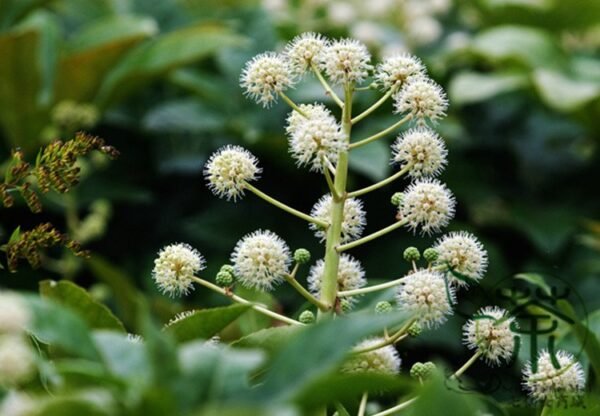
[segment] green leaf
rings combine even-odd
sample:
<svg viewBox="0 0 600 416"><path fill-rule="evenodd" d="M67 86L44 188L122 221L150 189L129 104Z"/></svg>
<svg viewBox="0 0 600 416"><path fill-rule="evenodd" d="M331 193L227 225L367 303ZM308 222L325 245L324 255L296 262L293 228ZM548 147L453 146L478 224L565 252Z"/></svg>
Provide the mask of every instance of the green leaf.
<svg viewBox="0 0 600 416"><path fill-rule="evenodd" d="M533 81L543 101L549 106L559 111L566 112L574 111L584 106L593 100L597 99L600 95L600 84L596 82L570 78L559 72L542 69L537 69L533 75Z"/></svg>
<svg viewBox="0 0 600 416"><path fill-rule="evenodd" d="M551 295L551 290L550 286L546 283L544 278L542 275L535 273L521 273L514 276L518 279L524 280L539 287L544 290L547 295Z"/></svg>
<svg viewBox="0 0 600 416"><path fill-rule="evenodd" d="M217 334L228 325L233 322L245 312L249 309L248 305L235 304L230 306L194 311L188 316L177 320L173 323L166 326L164 330L173 335L176 341L181 343L195 339L209 339Z"/></svg>
<svg viewBox="0 0 600 416"><path fill-rule="evenodd" d="M257 348L265 350L270 354L277 352L290 341L303 327L297 326L281 326L279 327L267 328L250 334L232 343L232 346L243 348Z"/></svg>
<svg viewBox="0 0 600 416"><path fill-rule="evenodd" d="M197 61L214 53L223 47L241 44L241 38L225 27L214 24L203 24L177 30L139 46L129 54L109 73L98 94L97 101L103 107L123 97L128 93L144 84L177 68Z"/></svg>
<svg viewBox="0 0 600 416"><path fill-rule="evenodd" d="M43 343L59 348L74 355L75 356L95 360L99 359L99 355L93 342L86 323L74 313L62 306L49 300L40 298L36 296L26 296L25 299L32 313L33 318L27 328L30 333Z"/></svg>
<svg viewBox="0 0 600 416"><path fill-rule="evenodd" d="M279 353L275 356L262 384L254 390L251 400L262 400L266 398L284 401L291 398L324 375L329 373L340 364L350 349L360 340L372 334L382 331L384 327L398 325L406 321L407 315L397 313L392 316L381 316L366 314L355 314L355 316L330 319L302 328Z"/></svg>
<svg viewBox="0 0 600 416"><path fill-rule="evenodd" d="M454 77L451 82L449 88L449 93L452 103L460 105L469 104L484 101L501 94L519 89L527 84L527 77L523 74L504 74L498 73L484 74L472 72L461 72Z"/></svg>
<svg viewBox="0 0 600 416"><path fill-rule="evenodd" d="M60 281L44 280L39 283L40 293L42 297L50 299L72 310L77 313L79 317L83 318L91 328L100 329L110 329L125 333L125 328L119 319L104 305L94 300L86 290L69 281Z"/></svg>
<svg viewBox="0 0 600 416"><path fill-rule="evenodd" d="M125 335L113 332L105 331L94 331L93 338L96 346L106 366L111 373L118 377L132 380L133 383L144 385L150 380L151 372L151 367L143 342L137 342L130 339Z"/></svg>
<svg viewBox="0 0 600 416"><path fill-rule="evenodd" d="M485 57L494 62L512 60L516 61L531 67L535 67L542 66L546 67L559 65L561 56L555 43L548 33L541 30L525 26L503 25L505 26L497 26L480 33L474 38L471 47L474 52Z"/></svg>
<svg viewBox="0 0 600 416"><path fill-rule="evenodd" d="M115 414L116 408L108 391L102 391L94 390L94 394L85 395L81 393L78 395L63 397L51 397L44 401L40 401L40 405L36 407L36 411L31 416L79 416L83 415L90 416L110 416Z"/></svg>

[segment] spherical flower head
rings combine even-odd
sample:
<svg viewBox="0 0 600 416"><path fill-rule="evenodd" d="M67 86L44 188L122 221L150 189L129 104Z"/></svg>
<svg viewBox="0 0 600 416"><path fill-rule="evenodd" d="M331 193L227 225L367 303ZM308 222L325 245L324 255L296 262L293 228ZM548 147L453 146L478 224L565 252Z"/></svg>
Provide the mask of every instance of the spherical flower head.
<svg viewBox="0 0 600 416"><path fill-rule="evenodd" d="M17 385L24 382L29 381L33 374L35 369L35 357L32 350L22 336L11 334L0 336L0 387L7 387Z"/></svg>
<svg viewBox="0 0 600 416"><path fill-rule="evenodd" d="M570 353L560 350L555 353L555 357L559 368L554 367L550 354L546 349L539 353L537 360L537 371L534 373L531 363L527 363L523 371L523 386L533 400L543 402L547 405L552 406L563 405L563 406L577 403L581 396L585 387L585 377L583 369L581 365Z"/></svg>
<svg viewBox="0 0 600 416"><path fill-rule="evenodd" d="M366 213L363 207L363 202L356 198L347 198L344 204L343 215L341 230L341 242L344 243L357 239L361 236L366 224ZM333 202L332 194L326 194L314 205L311 211L311 216L327 223L330 221ZM311 223L308 226L315 232L315 236L322 242L326 239L326 231L317 224Z"/></svg>
<svg viewBox="0 0 600 416"><path fill-rule="evenodd" d="M454 198L449 190L443 184L436 180L424 179L415 182L410 185L405 192L402 204L399 208L399 213L403 220L407 221L407 226L414 231L420 227L422 234L429 234L440 231L443 227L447 226L454 214L455 204Z"/></svg>
<svg viewBox="0 0 600 416"><path fill-rule="evenodd" d="M394 97L395 111L400 114L409 114L422 123L427 119L434 122L444 117L448 106L448 102L445 93L441 87L433 81L424 77L415 77L407 82Z"/></svg>
<svg viewBox="0 0 600 416"><path fill-rule="evenodd" d="M422 333L423 329L420 323L418 322L414 322L408 329L407 331L408 335L412 337L416 337L420 335Z"/></svg>
<svg viewBox="0 0 600 416"><path fill-rule="evenodd" d="M424 250L423 255L424 259L429 263L433 263L434 262L439 258L439 254L437 250L433 248L426 248L428 249Z"/></svg>
<svg viewBox="0 0 600 416"><path fill-rule="evenodd" d="M442 275L436 272L425 270L420 270L405 277L399 287L397 295L397 302L399 309L408 313L412 316L416 318L419 323L427 328L436 327L445 322L447 315L452 314L452 305L455 300L453 288L447 286Z"/></svg>
<svg viewBox="0 0 600 416"><path fill-rule="evenodd" d="M290 114L286 128L291 155L299 166L309 166L311 171L321 172L326 169L325 158L332 163L336 162L341 151L346 150L348 145L340 126L329 110L321 104L310 105L300 105L301 110L305 113L307 117L302 116L295 111Z"/></svg>
<svg viewBox="0 0 600 416"><path fill-rule="evenodd" d="M433 373L436 369L436 365L432 362L427 362L423 363L421 362L417 362L410 368L410 376L418 380L425 380L429 378Z"/></svg>
<svg viewBox="0 0 600 416"><path fill-rule="evenodd" d="M487 268L488 260L486 250L476 237L469 233L465 232L453 232L444 236L436 242L434 247L438 254L435 264L448 267L457 274L449 272L448 276L452 284L458 285L460 287L467 287L469 283L467 280L475 281L476 282L482 279ZM461 279L459 275L465 276L467 279Z"/></svg>
<svg viewBox="0 0 600 416"><path fill-rule="evenodd" d="M498 307L485 307L480 309L476 315L463 326L463 339L468 348L480 352L485 361L492 365L498 365L503 361L508 362L513 354L515 343L515 334L511 329L511 325L515 326L514 318L509 316L507 311Z"/></svg>
<svg viewBox="0 0 600 416"><path fill-rule="evenodd" d="M389 313L393 311L393 308L389 301L381 301L376 304L375 309L376 313L379 314L385 314Z"/></svg>
<svg viewBox="0 0 600 416"><path fill-rule="evenodd" d="M347 254L341 254L339 262L337 280L338 291L344 291L358 289L366 285L365 273L359 261ZM321 259L310 268L308 279L309 289L315 296L320 297L321 286L324 272L325 262ZM352 303L353 298L346 298Z"/></svg>
<svg viewBox="0 0 600 416"><path fill-rule="evenodd" d="M193 279L196 273L205 268L205 261L202 255L196 250L189 245L184 243L178 243L169 245L160 250L154 263L153 278L159 289L164 293L172 297L177 296L185 295L191 290L193 290Z"/></svg>
<svg viewBox="0 0 600 416"><path fill-rule="evenodd" d="M342 372L349 373L362 373L366 372L395 375L399 373L401 364L401 360L395 348L391 344L383 347L370 351L357 354L344 363L342 367ZM368 349L384 342L383 338L372 338L363 341L356 346L356 350Z"/></svg>
<svg viewBox="0 0 600 416"><path fill-rule="evenodd" d="M401 192L395 192L390 199L391 204L395 206L400 206L403 200L404 196L405 195Z"/></svg>
<svg viewBox="0 0 600 416"><path fill-rule="evenodd" d="M18 333L22 332L24 328L31 320L31 314L29 309L21 297L14 293L3 291L0 294L0 334L5 333Z"/></svg>
<svg viewBox="0 0 600 416"><path fill-rule="evenodd" d="M245 65L240 78L240 82L245 94L267 109L272 104L278 99L278 94L293 86L294 79L289 62L284 56L273 52L267 52L256 56Z"/></svg>
<svg viewBox="0 0 600 416"><path fill-rule="evenodd" d="M329 43L321 55L319 65L333 83L337 84L341 84L345 82L356 83L360 83L367 77L369 72L372 68L370 61L371 57L366 46L357 40L349 39L343 39L334 41Z"/></svg>
<svg viewBox="0 0 600 416"><path fill-rule="evenodd" d="M267 291L271 290L284 279L284 275L288 273L291 260L290 250L287 245L279 236L272 232L267 230L259 230L245 236L237 243L231 256L231 261L234 267L235 275L238 280L244 287Z"/></svg>
<svg viewBox="0 0 600 416"><path fill-rule="evenodd" d="M410 165L409 174L412 178L433 177L441 173L447 162L447 150L443 141L435 132L428 128L422 127L418 127L407 131L398 137L392 146L392 161L399 164L402 169Z"/></svg>
<svg viewBox="0 0 600 416"><path fill-rule="evenodd" d="M315 320L315 316L313 312L309 310L305 310L300 314L299 319L300 322L306 324L310 324L314 322Z"/></svg>
<svg viewBox="0 0 600 416"><path fill-rule="evenodd" d="M234 280L234 279L233 275L229 272L224 270L220 270L217 274L215 278L215 282L218 286L223 287L229 287L233 284Z"/></svg>
<svg viewBox="0 0 600 416"><path fill-rule="evenodd" d="M295 250L293 255L294 261L295 261L300 264L305 264L309 262L311 258L311 254L308 250L303 248L298 248L300 249Z"/></svg>
<svg viewBox="0 0 600 416"><path fill-rule="evenodd" d="M420 254L419 250L415 247L409 247L404 250L403 255L404 260L411 262L417 261L419 260L421 255Z"/></svg>
<svg viewBox="0 0 600 416"><path fill-rule="evenodd" d="M247 150L239 146L234 146L228 145L217 150L209 159L204 168L204 175L208 183L210 189L217 197L236 200L244 195L244 191L246 183L258 179L261 170L258 166L258 159Z"/></svg>
<svg viewBox="0 0 600 416"><path fill-rule="evenodd" d="M375 77L376 81L385 91L393 87L398 88L410 79L417 77L425 76L426 72L426 68L419 58L407 53L402 53L387 58L377 66Z"/></svg>
<svg viewBox="0 0 600 416"><path fill-rule="evenodd" d="M320 55L327 45L327 41L322 35L311 32L306 32L294 38L286 47L286 54L290 62L291 68L294 74L298 75L302 75L310 68L313 63L317 64Z"/></svg>

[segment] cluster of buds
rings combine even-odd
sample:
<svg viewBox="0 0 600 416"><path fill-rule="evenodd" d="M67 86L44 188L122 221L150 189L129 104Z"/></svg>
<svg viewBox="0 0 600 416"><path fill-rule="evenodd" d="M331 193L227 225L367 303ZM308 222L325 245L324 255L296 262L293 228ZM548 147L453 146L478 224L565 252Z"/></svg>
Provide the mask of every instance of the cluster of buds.
<svg viewBox="0 0 600 416"><path fill-rule="evenodd" d="M10 271L15 272L17 268L19 260L24 259L34 268L40 267L42 263L42 254L44 250L58 246L62 246L68 249L77 256L87 256L89 252L82 250L79 243L71 239L66 235L61 233L49 223L45 223L37 226L31 230L22 232L18 228L13 234L9 242L1 247L6 252L8 267Z"/></svg>
<svg viewBox="0 0 600 416"><path fill-rule="evenodd" d="M38 195L29 179L35 178L40 193L47 193L52 189L60 193L66 193L80 181L80 168L77 163L77 159L88 154L93 151L98 151L112 158L118 157L118 151L113 147L106 144L103 139L79 132L73 139L66 141L57 140L42 148L39 152L33 165L24 160L23 152L19 150L13 151L10 165L7 171L3 182L0 186L0 197L5 207L11 207L14 203L13 192L19 192L33 213L41 212L42 206Z"/></svg>

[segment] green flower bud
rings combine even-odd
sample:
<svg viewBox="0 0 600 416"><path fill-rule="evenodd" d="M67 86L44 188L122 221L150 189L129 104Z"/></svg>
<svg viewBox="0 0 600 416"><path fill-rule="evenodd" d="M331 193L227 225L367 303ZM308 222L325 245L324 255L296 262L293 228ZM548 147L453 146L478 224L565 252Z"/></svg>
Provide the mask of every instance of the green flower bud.
<svg viewBox="0 0 600 416"><path fill-rule="evenodd" d="M232 274L226 271L222 270L217 273L216 278L215 280L217 285L223 287L228 287L232 285L234 279L233 278Z"/></svg>
<svg viewBox="0 0 600 416"><path fill-rule="evenodd" d="M376 304L375 309L376 313L379 314L383 314L391 312L393 310L392 306L389 302L385 301L381 301Z"/></svg>
<svg viewBox="0 0 600 416"><path fill-rule="evenodd" d="M306 310L301 313L299 317L299 321L305 324L310 324L314 322L315 320L315 316L313 312L309 310Z"/></svg>
<svg viewBox="0 0 600 416"><path fill-rule="evenodd" d="M433 263L434 262L438 259L439 255L438 251L437 250L432 248L428 248L423 252L423 256L425 260L429 263Z"/></svg>
<svg viewBox="0 0 600 416"><path fill-rule="evenodd" d="M311 257L311 253L306 249L302 248L298 248L294 253L293 257L296 262L300 264L304 264L309 262Z"/></svg>
<svg viewBox="0 0 600 416"><path fill-rule="evenodd" d="M404 196L402 192L397 192L393 194L391 198L391 204L395 206L400 206L403 200L403 196Z"/></svg>
<svg viewBox="0 0 600 416"><path fill-rule="evenodd" d="M415 247L410 247L406 248L403 254L404 259L409 262L418 261L420 258L420 254L419 250Z"/></svg>
<svg viewBox="0 0 600 416"><path fill-rule="evenodd" d="M430 377L436 368L435 364L432 362L424 362L426 363L416 362L412 367L410 371L410 376L416 379L424 380Z"/></svg>
<svg viewBox="0 0 600 416"><path fill-rule="evenodd" d="M228 264L225 264L221 266L220 271L226 272L231 274L233 277L234 273L234 269L232 265Z"/></svg>
<svg viewBox="0 0 600 416"><path fill-rule="evenodd" d="M342 299L340 302L340 307L342 311L342 312L347 313L351 311L352 309L352 302L348 299Z"/></svg>
<svg viewBox="0 0 600 416"><path fill-rule="evenodd" d="M415 322L409 327L407 333L412 337L416 337L421 334L422 330L422 326L417 322Z"/></svg>

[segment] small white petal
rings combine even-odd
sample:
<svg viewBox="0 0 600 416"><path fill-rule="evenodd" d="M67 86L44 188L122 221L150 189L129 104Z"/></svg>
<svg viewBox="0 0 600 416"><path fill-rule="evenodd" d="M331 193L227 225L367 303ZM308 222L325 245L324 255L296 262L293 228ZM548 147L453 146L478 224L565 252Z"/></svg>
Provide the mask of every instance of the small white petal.
<svg viewBox="0 0 600 416"><path fill-rule="evenodd" d="M344 204L343 216L341 228L341 242L344 243L352 241L360 237L366 224L366 213L363 207L363 202L356 198L347 198ZM311 211L311 216L327 223L330 222L333 199L331 194L326 194L314 205ZM323 242L326 238L326 230L311 222L308 226L315 232L315 236Z"/></svg>

